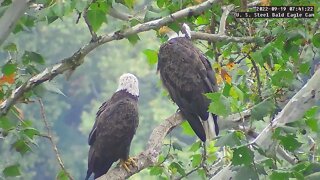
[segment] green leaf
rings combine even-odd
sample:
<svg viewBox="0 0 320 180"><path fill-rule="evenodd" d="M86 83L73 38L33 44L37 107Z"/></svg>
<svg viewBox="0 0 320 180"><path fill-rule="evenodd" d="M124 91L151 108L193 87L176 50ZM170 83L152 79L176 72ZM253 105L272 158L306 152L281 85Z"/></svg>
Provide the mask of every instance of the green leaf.
<svg viewBox="0 0 320 180"><path fill-rule="evenodd" d="M22 155L23 155L27 152L31 150L30 146L27 144L25 140L20 139L16 141L12 146L14 147L17 152L18 152Z"/></svg>
<svg viewBox="0 0 320 180"><path fill-rule="evenodd" d="M297 140L296 139L295 135L290 134L286 136L280 136L276 138L279 139L281 144L282 144L285 149L291 152L292 152L298 148L303 144L301 143Z"/></svg>
<svg viewBox="0 0 320 180"><path fill-rule="evenodd" d="M153 65L157 63L158 59L158 52L154 50L148 49L146 49L142 52L145 54L147 58L148 63L151 65Z"/></svg>
<svg viewBox="0 0 320 180"><path fill-rule="evenodd" d="M16 52L17 51L17 47L16 44L12 43L10 43L6 45L3 47L4 50L12 52Z"/></svg>
<svg viewBox="0 0 320 180"><path fill-rule="evenodd" d="M65 170L60 170L60 171L57 176L56 179L59 180L69 180L67 173L68 172L63 171Z"/></svg>
<svg viewBox="0 0 320 180"><path fill-rule="evenodd" d="M249 165L253 162L254 154L247 146L241 146L243 147L236 148L233 150L233 154L232 163L234 165Z"/></svg>
<svg viewBox="0 0 320 180"><path fill-rule="evenodd" d="M200 176L202 180L206 180L207 179L206 175L206 171L203 169L198 169L197 172L199 176L199 178Z"/></svg>
<svg viewBox="0 0 320 180"><path fill-rule="evenodd" d="M310 72L310 64L311 63L308 62L300 64L299 68L299 72L305 74L309 74Z"/></svg>
<svg viewBox="0 0 320 180"><path fill-rule="evenodd" d="M236 86L232 86L229 93L230 93L230 96L236 99L238 99L242 102L244 99L244 93Z"/></svg>
<svg viewBox="0 0 320 180"><path fill-rule="evenodd" d="M206 96L212 101L209 106L208 111L217 115L224 116L228 116L231 111L230 104L229 100L225 96L220 93L207 93Z"/></svg>
<svg viewBox="0 0 320 180"><path fill-rule="evenodd" d="M2 67L2 73L7 76L13 74L15 71L16 73L17 65L12 63L8 63L6 64Z"/></svg>
<svg viewBox="0 0 320 180"><path fill-rule="evenodd" d="M232 147L241 145L241 144L240 140L235 131L231 133L228 133L217 140L216 144L215 145L216 147L220 147L227 146Z"/></svg>
<svg viewBox="0 0 320 180"><path fill-rule="evenodd" d="M124 0L125 4L129 9L133 9L135 1L136 0Z"/></svg>
<svg viewBox="0 0 320 180"><path fill-rule="evenodd" d="M183 130L182 132L187 135L191 136L195 136L195 134L189 123L186 121L184 121L181 125L181 126Z"/></svg>
<svg viewBox="0 0 320 180"><path fill-rule="evenodd" d="M140 40L139 36L136 34L131 35L127 36L128 41L132 44L135 45L138 41L139 40Z"/></svg>
<svg viewBox="0 0 320 180"><path fill-rule="evenodd" d="M21 174L20 169L20 165L18 164L14 164L16 165L13 165L6 167L3 171L4 176L7 177L13 177L20 176Z"/></svg>
<svg viewBox="0 0 320 180"><path fill-rule="evenodd" d="M192 167L198 167L196 166L200 165L202 159L202 155L200 154L196 154L191 156L192 160L191 159L192 163Z"/></svg>
<svg viewBox="0 0 320 180"><path fill-rule="evenodd" d="M255 169L251 166L241 166L240 168L236 170L236 172L234 180L247 180L252 179L250 180L259 179L259 177Z"/></svg>
<svg viewBox="0 0 320 180"><path fill-rule="evenodd" d="M182 151L182 146L177 142L173 142L172 145L173 149L176 150Z"/></svg>
<svg viewBox="0 0 320 180"><path fill-rule="evenodd" d="M1 116L0 119L0 128L7 131L11 130L15 128L15 125L5 116Z"/></svg>
<svg viewBox="0 0 320 180"><path fill-rule="evenodd" d="M253 107L251 115L252 119L258 120L262 120L263 118L269 114L273 113L275 109L275 105L273 101L274 100L267 100L263 101Z"/></svg>
<svg viewBox="0 0 320 180"><path fill-rule="evenodd" d="M255 51L257 52L253 52L251 55L251 58L261 66L263 66L265 62L265 61L262 55L261 51Z"/></svg>
<svg viewBox="0 0 320 180"><path fill-rule="evenodd" d="M273 85L281 87L285 86L289 86L293 80L294 78L294 76L292 72L290 71L280 71L276 72L271 78L272 82Z"/></svg>
<svg viewBox="0 0 320 180"><path fill-rule="evenodd" d="M306 120L306 123L311 130L315 132L317 132L319 130L318 125L318 120L314 118L310 118Z"/></svg>
<svg viewBox="0 0 320 180"><path fill-rule="evenodd" d="M33 138L35 135L39 135L40 133L37 129L31 128L30 127L25 129L24 128L23 133L31 139L33 139Z"/></svg>
<svg viewBox="0 0 320 180"><path fill-rule="evenodd" d="M184 176L186 174L184 169L183 169L179 163L173 162L169 165L169 170L170 168L171 172L175 173L173 172L178 172L180 174Z"/></svg>
<svg viewBox="0 0 320 180"><path fill-rule="evenodd" d="M316 33L316 35L315 33L312 39L312 42L315 47L320 48L320 33Z"/></svg>
<svg viewBox="0 0 320 180"><path fill-rule="evenodd" d="M195 152L200 149L201 145L201 143L202 142L198 141L194 143L193 143L189 150L190 151Z"/></svg>
<svg viewBox="0 0 320 180"><path fill-rule="evenodd" d="M305 117L315 117L317 114L319 110L319 106L315 106L311 108L305 112Z"/></svg>
<svg viewBox="0 0 320 180"><path fill-rule="evenodd" d="M289 180L290 176L291 173L286 171L282 171L276 170L278 171L273 171L270 177L270 180Z"/></svg>
<svg viewBox="0 0 320 180"><path fill-rule="evenodd" d="M88 10L87 15L88 20L94 32L97 32L101 26L103 22L107 21L105 12L99 9L96 10Z"/></svg>
<svg viewBox="0 0 320 180"><path fill-rule="evenodd" d="M149 169L149 174L155 176L161 175L163 172L163 168L158 166L154 166L150 168Z"/></svg>
<svg viewBox="0 0 320 180"><path fill-rule="evenodd" d="M22 57L22 61L24 65L26 65L32 62L34 62L38 64L43 64L41 65L45 64L45 61L43 57L39 54L35 52L27 51L25 51Z"/></svg>
<svg viewBox="0 0 320 180"><path fill-rule="evenodd" d="M167 3L168 3L168 0L157 0L157 5L160 9L161 8Z"/></svg>

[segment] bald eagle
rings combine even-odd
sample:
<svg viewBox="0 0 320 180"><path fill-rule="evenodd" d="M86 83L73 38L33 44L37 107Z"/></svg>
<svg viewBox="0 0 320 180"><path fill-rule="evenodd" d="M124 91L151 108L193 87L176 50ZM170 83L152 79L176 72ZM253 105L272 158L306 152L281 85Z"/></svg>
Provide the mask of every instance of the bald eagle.
<svg viewBox="0 0 320 180"><path fill-rule="evenodd" d="M168 91L172 99L178 106L182 115L188 122L198 137L204 142L208 139L211 139L219 133L219 129L216 115L208 112L208 108L210 101L204 94L218 91L215 75L210 63L201 51L192 44L191 39L191 33L189 26L183 23L181 31L178 35L171 30L166 30L167 35L169 36L169 40L160 47L158 58L158 64L157 71L160 72L160 76L164 86Z"/></svg>
<svg viewBox="0 0 320 180"><path fill-rule="evenodd" d="M133 158L129 158L130 145L137 128L139 120L138 115L138 106L137 104L139 95L138 80L134 75L128 73L122 75L119 80L119 84L118 88L111 98L100 107L96 115L96 120L88 138L88 143L90 147L88 158L88 168L86 178L86 180L94 173L94 177L95 179L103 175L109 170L112 164L120 159L120 165L128 171L130 171L129 166L137 166Z"/></svg>

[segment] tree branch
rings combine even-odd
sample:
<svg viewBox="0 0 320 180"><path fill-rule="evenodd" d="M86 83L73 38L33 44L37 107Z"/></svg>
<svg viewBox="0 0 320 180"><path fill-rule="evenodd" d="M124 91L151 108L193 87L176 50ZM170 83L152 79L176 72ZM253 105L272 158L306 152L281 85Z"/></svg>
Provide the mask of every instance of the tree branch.
<svg viewBox="0 0 320 180"><path fill-rule="evenodd" d="M221 16L219 29L218 34L221 35L225 35L226 27L226 21L229 14L234 8L236 6L232 5L230 5L222 7L223 12Z"/></svg>
<svg viewBox="0 0 320 180"><path fill-rule="evenodd" d="M212 34L200 32L196 32L192 31L191 33L191 37L194 39L207 40L205 41L214 42L220 41L237 42L247 42L245 43L256 42L257 40L257 38L251 37L233 37L220 34Z"/></svg>
<svg viewBox="0 0 320 180"><path fill-rule="evenodd" d="M94 31L91 24L90 23L87 16L88 10L91 4L95 2L97 0L91 0L88 4L86 8L84 9L83 13L83 17L87 26L92 37L92 39L90 40L95 41L97 39L97 35Z"/></svg>
<svg viewBox="0 0 320 180"><path fill-rule="evenodd" d="M30 2L30 0L13 0L10 6L4 13L0 20L0 45L6 40L10 33L12 31L20 17L23 15L27 8Z"/></svg>
<svg viewBox="0 0 320 180"><path fill-rule="evenodd" d="M37 75L33 77L14 90L11 96L1 103L0 108L0 116L5 115L14 103L23 96L25 92L27 92L36 86L44 82L52 79L56 77L56 76L65 72L74 70L84 62L83 58L90 52L99 46L105 43L116 40L122 39L131 35L157 28L181 18L186 17L192 15L197 15L210 8L221 0L209 0L207 1L195 6L189 7L162 18L137 25L127 29L123 31L118 31L101 37L96 40L98 41L92 41L85 45L76 52L71 56L63 60L59 63L51 67L46 68L46 69Z"/></svg>
<svg viewBox="0 0 320 180"><path fill-rule="evenodd" d="M63 163L59 153L56 145L53 139L49 125L46 119L45 111L43 103L41 99L39 99L40 109L42 117L42 119L47 130L47 134L49 135L40 135L47 138L50 140L54 153L55 151L56 158L61 168L66 174L70 180L73 180L72 176L69 173L66 169Z"/></svg>

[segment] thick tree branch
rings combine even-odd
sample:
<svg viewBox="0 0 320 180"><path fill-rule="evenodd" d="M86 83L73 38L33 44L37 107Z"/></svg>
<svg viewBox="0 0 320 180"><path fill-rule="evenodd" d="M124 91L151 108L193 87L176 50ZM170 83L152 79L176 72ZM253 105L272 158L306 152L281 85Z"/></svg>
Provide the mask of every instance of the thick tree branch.
<svg viewBox="0 0 320 180"><path fill-rule="evenodd" d="M51 67L46 68L45 70L24 83L16 89L12 93L11 97L2 102L0 106L0 116L5 115L11 107L13 105L24 95L24 93L30 90L36 86L46 81L50 80L54 78L59 74L61 74L67 71L71 71L75 69L83 63L83 59L86 55L99 46L105 43L116 40L122 39L131 35L146 31L157 28L181 18L193 15L197 15L210 8L221 0L209 0L198 5L183 9L165 17L159 19L136 25L123 31L119 31L103 36L95 41L90 42L81 48L71 56L63 60L59 63Z"/></svg>
<svg viewBox="0 0 320 180"><path fill-rule="evenodd" d="M14 0L10 6L5 12L1 18L0 21L0 45L6 40L10 33L12 31L20 17L23 15L29 5L30 1L31 0Z"/></svg>
<svg viewBox="0 0 320 180"><path fill-rule="evenodd" d="M272 138L272 133L274 129L280 126L284 126L285 124L293 122L298 120L302 118L305 112L312 107L316 105L316 102L319 102L320 98L320 70L317 70L312 77L290 100L279 114L273 120L251 143L255 143L261 148L266 151L274 147L274 141ZM229 179L234 177L234 173L229 166L222 169L219 173L215 175L212 179ZM282 156L292 163L298 162L291 158L287 158L284 156ZM278 152L279 154L279 149Z"/></svg>

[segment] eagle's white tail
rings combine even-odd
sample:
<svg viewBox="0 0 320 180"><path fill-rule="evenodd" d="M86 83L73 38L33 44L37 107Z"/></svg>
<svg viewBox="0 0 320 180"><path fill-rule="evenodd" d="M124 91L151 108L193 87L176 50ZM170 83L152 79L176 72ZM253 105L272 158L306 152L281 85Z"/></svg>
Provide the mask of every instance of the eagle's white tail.
<svg viewBox="0 0 320 180"><path fill-rule="evenodd" d="M207 120L205 121L201 121L203 122L203 126L205 131L206 137L207 140L211 140L212 139L216 136L215 134L215 130L214 121L213 117L211 113L209 113L209 116Z"/></svg>

